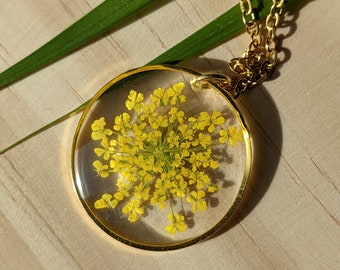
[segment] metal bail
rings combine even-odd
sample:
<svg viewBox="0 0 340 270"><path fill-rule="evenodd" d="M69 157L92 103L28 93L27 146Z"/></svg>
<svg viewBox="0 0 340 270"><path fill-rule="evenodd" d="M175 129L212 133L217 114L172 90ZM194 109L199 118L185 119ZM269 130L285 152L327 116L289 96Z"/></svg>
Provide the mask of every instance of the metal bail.
<svg viewBox="0 0 340 270"><path fill-rule="evenodd" d="M232 95L233 98L236 98L238 96L236 92L235 85L234 87L233 81L229 76L222 74L204 74L193 78L190 82L193 89L194 90L199 90L206 89L210 88L209 84L212 84L217 86L222 90L227 93Z"/></svg>

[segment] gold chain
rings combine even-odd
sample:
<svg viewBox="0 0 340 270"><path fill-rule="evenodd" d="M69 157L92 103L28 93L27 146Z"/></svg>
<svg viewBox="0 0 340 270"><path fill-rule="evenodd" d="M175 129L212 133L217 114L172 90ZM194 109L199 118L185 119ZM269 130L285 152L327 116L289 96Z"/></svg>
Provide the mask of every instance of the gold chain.
<svg viewBox="0 0 340 270"><path fill-rule="evenodd" d="M273 0L273 4L270 10L270 12L266 19L266 23L265 27L267 32L267 36L265 42L265 48L271 57L270 61L272 65L275 65L277 61L276 42L276 29L279 23L280 17L283 13L284 9L284 0ZM248 50L252 50L262 45L262 43L260 31L260 27L258 23L255 19L255 14L252 7L251 0L240 0L240 6L242 14L242 18L244 23L246 27L246 30L251 37L252 41Z"/></svg>
<svg viewBox="0 0 340 270"><path fill-rule="evenodd" d="M284 0L274 0L269 13L265 21L264 29L261 29L261 27L256 19L251 0L240 0L240 7L242 14L242 18L247 32L251 38L251 42L248 48L242 57L232 59L229 64L231 69L240 75L240 77L233 89L233 94L235 97L241 94L251 87L257 85L270 76L277 62L277 53L276 30L280 20L280 16L284 13Z"/></svg>
<svg viewBox="0 0 340 270"><path fill-rule="evenodd" d="M250 88L261 83L272 74L272 72L277 62L277 53L276 30L278 26L280 18L284 11L284 0L274 0L269 13L265 21L265 25L261 26L257 20L253 9L251 0L240 0L240 7L242 14L242 19L245 25L247 32L251 38L251 42L242 57L232 59L229 63L230 68L239 75L237 79L232 79L225 75L208 74L199 76L192 81L194 87L203 88L208 86L204 83L213 83L218 85L223 89L232 94L234 98L236 98Z"/></svg>

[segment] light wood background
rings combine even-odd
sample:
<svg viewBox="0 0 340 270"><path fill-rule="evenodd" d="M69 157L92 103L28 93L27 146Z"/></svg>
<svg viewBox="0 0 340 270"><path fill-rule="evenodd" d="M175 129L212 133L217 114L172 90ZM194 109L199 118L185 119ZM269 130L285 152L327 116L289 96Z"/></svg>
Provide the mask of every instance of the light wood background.
<svg viewBox="0 0 340 270"><path fill-rule="evenodd" d="M98 228L86 214L73 190L70 169L71 143L79 115L72 117L0 156L0 269L340 269L340 233L339 229L340 207L339 185L340 181L340 130L339 75L340 67L339 48L340 36L339 21L340 1L305 0L290 10L277 34L282 37L281 64L271 80L247 94L240 100L251 116L251 127L256 144L254 166L246 200L232 222L217 236L205 242L180 250L168 252L149 252L128 247L111 238ZM120 28L56 63L0 91L0 150L19 139L71 110L94 95L103 84L125 70L145 64L234 5L238 1L214 0L179 0L175 1L161 1L151 9L138 14ZM0 0L0 70L5 69L33 51L99 4L101 0ZM249 42L248 36L244 33L184 65L203 71L223 71L226 60L241 54Z"/></svg>

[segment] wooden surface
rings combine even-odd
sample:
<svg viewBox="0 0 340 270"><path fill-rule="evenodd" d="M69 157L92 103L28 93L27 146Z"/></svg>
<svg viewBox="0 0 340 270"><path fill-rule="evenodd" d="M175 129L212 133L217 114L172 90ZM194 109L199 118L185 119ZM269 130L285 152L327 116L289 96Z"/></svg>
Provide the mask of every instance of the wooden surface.
<svg viewBox="0 0 340 270"><path fill-rule="evenodd" d="M70 169L71 143L79 115L72 117L13 149L0 157L0 269L340 269L340 233L339 229L340 207L339 185L340 181L340 153L339 53L340 31L337 25L340 1L306 1L292 9L278 33L283 37L280 58L284 60L272 79L241 98L252 119L251 127L255 144L255 162L246 200L233 221L217 236L207 241L181 250L169 252L150 252L127 247L108 236L95 225L86 214L73 190ZM123 71L146 63L234 5L238 1L212 0L178 1L161 1L155 7L137 15L122 27L62 60L0 91L0 150L19 139L73 109L92 96L106 82ZM100 0L18 0L14 1L0 0L0 69L4 70L40 46L101 2ZM244 33L185 65L203 71L223 70L225 60L241 54L250 40Z"/></svg>

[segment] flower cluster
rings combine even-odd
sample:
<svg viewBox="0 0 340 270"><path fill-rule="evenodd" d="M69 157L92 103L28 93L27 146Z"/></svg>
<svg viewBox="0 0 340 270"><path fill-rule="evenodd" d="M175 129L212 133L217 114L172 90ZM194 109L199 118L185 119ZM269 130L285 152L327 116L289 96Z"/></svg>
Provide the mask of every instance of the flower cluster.
<svg viewBox="0 0 340 270"><path fill-rule="evenodd" d="M115 190L112 194L104 194L95 203L95 209L108 208L115 208L118 204L122 204L122 213L126 214L130 222L136 222L144 213L145 208L149 203L166 210L167 204L170 209L168 216L170 223L165 229L169 234L185 231L187 227L184 216L174 211L173 203L178 199L189 204L193 213L207 210L206 198L208 193L213 193L219 190L217 184L213 183L207 173L207 169L218 169L218 162L214 158L212 148L216 144L229 142L233 147L242 140L242 131L233 126L223 129L225 119L220 112L216 111L210 113L203 111L197 116L187 117L179 105L186 102L186 97L182 92L185 87L184 83L178 83L167 89L157 88L152 92L149 103L144 101L144 94L131 90L125 103L127 111L115 117L112 128L107 128L106 120L102 117L94 121L91 126L92 130L91 136L93 140L100 141L100 147L93 149L98 158L93 163L93 167L100 177L105 178L112 174L118 175ZM213 138L218 137L217 142Z"/></svg>

